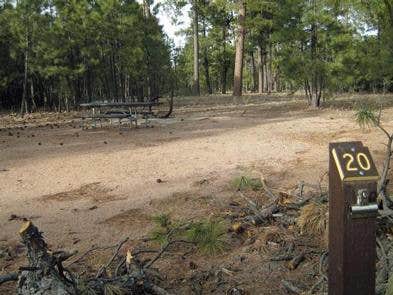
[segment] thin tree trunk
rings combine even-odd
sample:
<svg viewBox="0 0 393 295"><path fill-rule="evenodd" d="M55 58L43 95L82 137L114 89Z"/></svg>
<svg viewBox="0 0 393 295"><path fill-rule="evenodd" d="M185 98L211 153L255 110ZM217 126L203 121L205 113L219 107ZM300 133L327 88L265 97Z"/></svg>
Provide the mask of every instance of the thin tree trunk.
<svg viewBox="0 0 393 295"><path fill-rule="evenodd" d="M233 96L242 96L242 87L243 69L244 49L245 27L245 21L246 9L245 5L244 0L239 0L239 7L238 28L236 44L235 64L234 75L234 81Z"/></svg>
<svg viewBox="0 0 393 295"><path fill-rule="evenodd" d="M28 112L28 108L26 96L27 96L27 92L28 74L28 54L29 44L28 29L26 24L25 42L26 42L25 54L24 67L24 71L23 90L22 99L20 112L22 116L23 114Z"/></svg>
<svg viewBox="0 0 393 295"><path fill-rule="evenodd" d="M251 58L252 76L252 83L253 81L252 90L254 92L256 92L258 88L257 77L257 72L255 59L253 50L252 52L251 50Z"/></svg>
<svg viewBox="0 0 393 295"><path fill-rule="evenodd" d="M221 77L221 92L222 94L226 94L227 82L227 77L228 65L226 55L226 37L227 27L224 25L222 28L222 39L223 47L222 58Z"/></svg>
<svg viewBox="0 0 393 295"><path fill-rule="evenodd" d="M203 65L204 63L205 77L207 89L209 94L211 94L213 93L211 85L209 70L209 66L208 51L206 39L206 24L204 20L203 23L203 29L204 45L204 60Z"/></svg>
<svg viewBox="0 0 393 295"><path fill-rule="evenodd" d="M263 93L263 71L262 48L259 44L257 47L257 62L258 80L258 93L261 94Z"/></svg>
<svg viewBox="0 0 393 295"><path fill-rule="evenodd" d="M199 72L199 39L198 18L198 10L197 5L195 0L193 2L193 47L194 51L193 58L193 67L194 71L193 82L193 94L197 96L201 95L200 94Z"/></svg>
<svg viewBox="0 0 393 295"><path fill-rule="evenodd" d="M263 69L264 91L268 93L269 91L270 93L269 87L269 83L268 62L268 56L266 51L265 51L262 57L262 61Z"/></svg>
<svg viewBox="0 0 393 295"><path fill-rule="evenodd" d="M114 46L112 44L111 62L112 80L112 85L114 97L112 98L116 100L114 101L118 101L118 94L117 79L116 75L115 56L114 50L115 50Z"/></svg>
<svg viewBox="0 0 393 295"><path fill-rule="evenodd" d="M37 105L35 101L35 100L34 96L35 98L34 88L33 79L30 79L30 93L32 105L32 110L33 112L37 110Z"/></svg>
<svg viewBox="0 0 393 295"><path fill-rule="evenodd" d="M270 94L273 90L274 92L274 85L273 70L272 61L273 57L272 50L272 44L269 44L268 61L268 81L269 87L268 91Z"/></svg>
<svg viewBox="0 0 393 295"><path fill-rule="evenodd" d="M125 76L124 91L124 96L126 100L127 102L128 100L130 95L129 88L130 83L129 82L130 78L128 74Z"/></svg>
<svg viewBox="0 0 393 295"><path fill-rule="evenodd" d="M91 75L92 77L91 69L92 68L88 67L87 74L87 91L88 101L91 102L93 98L92 83L92 79Z"/></svg>
<svg viewBox="0 0 393 295"><path fill-rule="evenodd" d="M64 98L64 103L66 111L67 112L69 112L69 100L67 95L65 95Z"/></svg>
<svg viewBox="0 0 393 295"><path fill-rule="evenodd" d="M311 91L311 106L315 108L321 107L320 106L320 95L321 91L320 89L321 85L320 80L319 78L320 74L318 70L315 66L315 62L317 58L317 43L318 39L317 32L317 24L314 22L311 27L311 56L312 66ZM313 2L314 16L316 13L316 0L314 0Z"/></svg>
<svg viewBox="0 0 393 295"><path fill-rule="evenodd" d="M274 44L270 43L269 48L269 58L270 84L271 82L270 90L274 92L277 92L277 78L276 80L277 75L276 71L273 65L274 55L274 50L273 45Z"/></svg>

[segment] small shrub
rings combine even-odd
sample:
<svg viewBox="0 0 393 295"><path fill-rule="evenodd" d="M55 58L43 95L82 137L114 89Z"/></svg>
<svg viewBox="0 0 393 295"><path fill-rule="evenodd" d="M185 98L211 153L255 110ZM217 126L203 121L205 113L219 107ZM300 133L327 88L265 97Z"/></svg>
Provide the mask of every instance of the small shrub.
<svg viewBox="0 0 393 295"><path fill-rule="evenodd" d="M375 126L378 124L378 117L375 112L375 111L372 107L364 105L361 105L357 110L355 114L356 121L358 125L362 128L370 127Z"/></svg>
<svg viewBox="0 0 393 295"><path fill-rule="evenodd" d="M157 225L161 227L168 228L171 224L171 222L169 214L161 213L163 214L159 214L152 217L153 222Z"/></svg>
<svg viewBox="0 0 393 295"><path fill-rule="evenodd" d="M157 229L153 229L153 230L151 233L151 239L156 242L160 244L161 245L166 244L168 241L167 235L167 231L165 229L161 228L155 228Z"/></svg>
<svg viewBox="0 0 393 295"><path fill-rule="evenodd" d="M159 214L152 217L152 221L155 223L156 227L152 230L151 235L152 240L157 242L161 245L162 245L168 242L168 233L170 230L172 223L168 214Z"/></svg>
<svg viewBox="0 0 393 295"><path fill-rule="evenodd" d="M255 191L262 189L263 185L260 179L258 178L251 178L246 176L242 176L240 177L236 177L232 182L232 187L236 189L237 190L251 189Z"/></svg>
<svg viewBox="0 0 393 295"><path fill-rule="evenodd" d="M212 221L208 220L203 222L192 223L186 233L188 240L196 244L198 248L202 253L212 255L222 252L225 248L225 237L226 229L224 225L221 221Z"/></svg>

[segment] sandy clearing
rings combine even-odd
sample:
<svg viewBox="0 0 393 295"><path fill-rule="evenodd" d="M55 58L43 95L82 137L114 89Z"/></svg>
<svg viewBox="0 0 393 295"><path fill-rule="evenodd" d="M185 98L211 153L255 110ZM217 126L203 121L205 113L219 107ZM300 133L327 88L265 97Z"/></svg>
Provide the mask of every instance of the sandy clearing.
<svg viewBox="0 0 393 295"><path fill-rule="evenodd" d="M0 172L0 219L1 225L0 240L14 240L19 223L7 221L11 214L35 218L35 222L44 230L49 239L58 247L71 246L72 238L83 238L83 243L108 243L118 239L119 235L130 234L131 229L118 228L103 222L111 217L133 208L145 208L152 200L166 198L174 193L195 190L194 183L203 178L213 179L210 188L223 186L244 167L267 174L279 171L286 171L286 183L295 183L302 179L315 183L327 168L327 145L329 141L350 140L363 140L375 154L378 164L381 160L383 136L376 132L363 133L353 122L352 113L345 111L327 110L315 112L293 108L293 103L278 104L242 105L235 108L215 106L214 110L189 112L185 106L176 116L184 119L158 125L154 128L122 131L111 129L82 131L66 125L56 128L31 128L20 131L21 137L8 136L6 131L0 133L0 168L9 170ZM100 203L92 198L73 199L69 201L47 200L44 196L75 190L93 183L99 183L100 187L109 189L108 202ZM146 234L144 227L132 229L134 236ZM389 109L384 117L392 119L393 110ZM98 203L97 208L93 210L88 209ZM164 183L155 182L159 177ZM93 189L90 194L97 194Z"/></svg>

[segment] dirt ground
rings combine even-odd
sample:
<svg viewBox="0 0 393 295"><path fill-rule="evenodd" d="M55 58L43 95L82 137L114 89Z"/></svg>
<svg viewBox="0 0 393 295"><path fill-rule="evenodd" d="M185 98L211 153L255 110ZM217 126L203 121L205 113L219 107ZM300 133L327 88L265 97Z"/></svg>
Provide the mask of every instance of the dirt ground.
<svg viewBox="0 0 393 295"><path fill-rule="evenodd" d="M364 131L356 125L352 108L355 102L368 98L351 97L330 102L321 110L311 110L301 98L280 96L253 96L239 99L223 96L213 97L180 99L176 103L173 117L168 119L153 119L149 128L108 127L82 130L76 113L64 114L37 114L20 120L7 114L0 117L0 245L18 245L18 229L23 219L31 219L44 233L47 240L53 249L76 249L82 252L94 245L112 245L127 235L134 240L147 236L152 227L151 216L160 213L169 213L172 218L190 220L207 217L223 210L234 193L230 186L231 180L240 175L264 176L273 189L289 190L302 180L316 184L328 170L328 142L360 140L369 147L378 167L382 165L385 137L375 129ZM277 294L285 292L271 279L271 267L255 264L247 273L258 273L263 277L253 276L241 287L251 294ZM385 97L381 100L387 105L383 113L383 122L388 129L393 130L393 109L389 105L391 98ZM173 287L180 281L172 280L172 293L187 294L188 290ZM12 263L2 263L3 272L13 268ZM228 284L232 286L238 286L239 278L232 278ZM172 267L182 269L186 263L177 261ZM200 257L201 269L207 263ZM235 249L234 259L240 255Z"/></svg>

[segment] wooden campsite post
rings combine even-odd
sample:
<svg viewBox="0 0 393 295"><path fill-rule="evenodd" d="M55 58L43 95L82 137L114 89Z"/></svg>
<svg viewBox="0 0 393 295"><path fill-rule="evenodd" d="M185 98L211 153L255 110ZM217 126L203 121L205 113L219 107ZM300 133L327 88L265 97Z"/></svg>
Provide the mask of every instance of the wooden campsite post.
<svg viewBox="0 0 393 295"><path fill-rule="evenodd" d="M330 143L329 148L329 258L328 281L329 295L375 295L376 228L376 218L378 211L378 205L376 205L378 173L369 151L361 142L344 142L340 143Z"/></svg>

